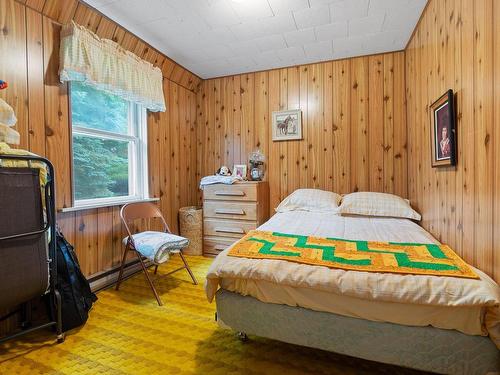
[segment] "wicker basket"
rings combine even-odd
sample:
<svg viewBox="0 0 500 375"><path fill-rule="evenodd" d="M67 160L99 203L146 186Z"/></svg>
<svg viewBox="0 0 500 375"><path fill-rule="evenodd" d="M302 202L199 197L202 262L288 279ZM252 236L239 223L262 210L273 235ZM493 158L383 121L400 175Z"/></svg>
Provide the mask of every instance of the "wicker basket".
<svg viewBox="0 0 500 375"><path fill-rule="evenodd" d="M183 253L189 255L202 255L202 222L203 224L202 215L202 208L197 206L180 207L179 213L180 231L180 235L189 239L191 244L183 250Z"/></svg>

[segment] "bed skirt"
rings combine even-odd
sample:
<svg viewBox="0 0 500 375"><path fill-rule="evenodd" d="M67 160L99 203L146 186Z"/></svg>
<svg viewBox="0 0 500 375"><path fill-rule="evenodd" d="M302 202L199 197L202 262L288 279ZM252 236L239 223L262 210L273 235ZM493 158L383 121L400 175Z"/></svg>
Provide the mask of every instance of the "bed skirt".
<svg viewBox="0 0 500 375"><path fill-rule="evenodd" d="M431 372L449 374L492 374L500 372L500 352L488 337L471 336L452 330L447 330L430 327L413 327L341 316L336 314L277 304L264 303L250 296L244 296L221 289L216 293L217 315L219 324L237 331L290 343L324 350L359 358Z"/></svg>

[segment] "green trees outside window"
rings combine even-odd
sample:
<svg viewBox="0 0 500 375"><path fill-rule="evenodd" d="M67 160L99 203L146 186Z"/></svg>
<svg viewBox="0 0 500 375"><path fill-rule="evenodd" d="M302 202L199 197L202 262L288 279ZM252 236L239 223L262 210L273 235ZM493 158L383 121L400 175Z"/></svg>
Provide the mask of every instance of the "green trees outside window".
<svg viewBox="0 0 500 375"><path fill-rule="evenodd" d="M73 162L74 194L75 200L121 197L130 195L129 179L130 175L130 165L134 144L130 138L134 135L130 119L130 103L116 96L80 83L75 82L71 83L71 104L73 135Z"/></svg>

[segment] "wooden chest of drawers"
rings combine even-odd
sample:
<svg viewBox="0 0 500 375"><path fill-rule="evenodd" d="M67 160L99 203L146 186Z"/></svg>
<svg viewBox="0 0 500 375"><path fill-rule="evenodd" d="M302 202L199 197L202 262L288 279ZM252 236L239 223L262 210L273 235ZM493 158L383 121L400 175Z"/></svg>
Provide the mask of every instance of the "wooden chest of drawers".
<svg viewBox="0 0 500 375"><path fill-rule="evenodd" d="M214 256L228 247L242 237L249 231L256 228L267 220L269 215L269 189L268 182L262 181L245 181L230 185L218 184L205 186L203 193L204 241L204 255L210 256Z"/></svg>

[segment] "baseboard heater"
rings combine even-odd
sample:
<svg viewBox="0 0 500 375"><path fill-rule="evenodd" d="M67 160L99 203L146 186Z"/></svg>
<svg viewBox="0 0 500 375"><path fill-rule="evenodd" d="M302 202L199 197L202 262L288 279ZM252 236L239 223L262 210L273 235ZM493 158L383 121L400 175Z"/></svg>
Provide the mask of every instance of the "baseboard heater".
<svg viewBox="0 0 500 375"><path fill-rule="evenodd" d="M120 266L118 266L111 269L98 274L94 275L88 279L91 288L93 292L96 292L110 287L117 282ZM136 259L127 263L124 269L124 280L132 276L141 271L141 266L138 260ZM144 262L147 267L153 266L153 263L148 260Z"/></svg>

